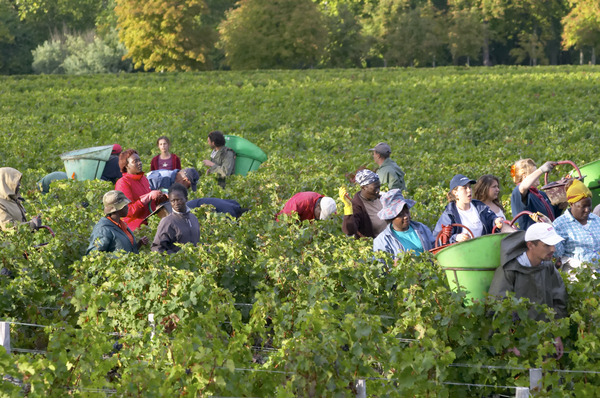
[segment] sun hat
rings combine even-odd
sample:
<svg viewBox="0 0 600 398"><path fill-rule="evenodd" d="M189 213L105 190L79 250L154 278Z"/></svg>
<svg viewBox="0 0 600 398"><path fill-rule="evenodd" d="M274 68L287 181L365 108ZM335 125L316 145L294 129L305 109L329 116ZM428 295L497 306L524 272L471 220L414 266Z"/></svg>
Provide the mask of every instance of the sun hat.
<svg viewBox="0 0 600 398"><path fill-rule="evenodd" d="M545 223L535 223L530 226L527 230L525 236L525 241L527 242L539 240L548 245L553 246L560 242L564 240L562 237L557 234L553 226L549 224Z"/></svg>
<svg viewBox="0 0 600 398"><path fill-rule="evenodd" d="M450 191L459 186L464 186L468 184L474 184L477 182L474 180L470 179L465 176L461 174L456 174L452 179L450 183Z"/></svg>
<svg viewBox="0 0 600 398"><path fill-rule="evenodd" d="M131 202L125 195L122 191L113 190L106 193L103 197L104 213L109 214L113 213L122 209L126 206Z"/></svg>
<svg viewBox="0 0 600 398"><path fill-rule="evenodd" d="M322 197L320 201L321 212L320 215L320 220L324 220L328 218L328 217L336 212L337 208L335 201L330 197Z"/></svg>
<svg viewBox="0 0 600 398"><path fill-rule="evenodd" d="M385 220L390 220L395 218L403 211L404 206L408 206L409 209L413 207L417 203L413 200L407 199L404 198L400 189L393 189L389 191L384 193L383 193L380 199L383 207L377 214L380 219Z"/></svg>
<svg viewBox="0 0 600 398"><path fill-rule="evenodd" d="M356 174L355 178L355 182L357 183L361 186L365 186L375 182L379 181L379 178L377 174L370 170L366 169L362 170L361 170Z"/></svg>
<svg viewBox="0 0 600 398"><path fill-rule="evenodd" d="M369 151L373 151L384 155L390 155L392 151L391 150L390 146L386 143L382 142L380 142L373 148L369 149Z"/></svg>

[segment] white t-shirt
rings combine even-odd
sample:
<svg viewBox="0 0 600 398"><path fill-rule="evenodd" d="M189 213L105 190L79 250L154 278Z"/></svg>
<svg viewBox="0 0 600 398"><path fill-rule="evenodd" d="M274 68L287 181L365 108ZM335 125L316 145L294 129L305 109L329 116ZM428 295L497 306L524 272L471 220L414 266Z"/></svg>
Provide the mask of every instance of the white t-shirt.
<svg viewBox="0 0 600 398"><path fill-rule="evenodd" d="M503 213L502 209L499 209L499 212L495 214L497 218L501 218L506 219L504 212Z"/></svg>
<svg viewBox="0 0 600 398"><path fill-rule="evenodd" d="M461 219L460 223L464 225L469 228L474 235L474 238L481 237L483 230L483 226L478 213L475 207L471 204L469 210L464 211L457 208ZM463 228L462 233L468 234L468 231Z"/></svg>

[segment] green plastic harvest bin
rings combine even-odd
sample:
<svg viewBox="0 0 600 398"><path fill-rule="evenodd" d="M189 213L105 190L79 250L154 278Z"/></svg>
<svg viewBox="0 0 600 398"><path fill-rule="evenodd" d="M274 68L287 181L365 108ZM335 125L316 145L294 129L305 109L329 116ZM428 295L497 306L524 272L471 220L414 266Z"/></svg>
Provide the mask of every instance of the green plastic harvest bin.
<svg viewBox="0 0 600 398"><path fill-rule="evenodd" d="M64 163L66 172L69 179L75 179L79 181L87 180L100 179L104 170L106 164L111 154L114 145L109 145L107 146L103 146L81 149L61 154L60 156Z"/></svg>
<svg viewBox="0 0 600 398"><path fill-rule="evenodd" d="M593 208L600 204L600 160L592 162L580 167L581 174L585 176L583 183L590 189L593 195L592 200L592 204ZM573 172L576 173L575 169Z"/></svg>
<svg viewBox="0 0 600 398"><path fill-rule="evenodd" d="M501 260L500 249L501 240L509 234L507 233L498 233L484 236L452 245L439 251L435 256L441 266L445 271L451 289L458 291L463 290L467 291L466 298L467 301L484 299L485 295L488 291L492 281L495 271L500 265Z"/></svg>
<svg viewBox="0 0 600 398"><path fill-rule="evenodd" d="M251 142L241 137L230 135L225 135L226 146L232 149L236 152L236 157L235 174L245 176L251 171L257 170L261 164L268 159L267 155L257 146Z"/></svg>

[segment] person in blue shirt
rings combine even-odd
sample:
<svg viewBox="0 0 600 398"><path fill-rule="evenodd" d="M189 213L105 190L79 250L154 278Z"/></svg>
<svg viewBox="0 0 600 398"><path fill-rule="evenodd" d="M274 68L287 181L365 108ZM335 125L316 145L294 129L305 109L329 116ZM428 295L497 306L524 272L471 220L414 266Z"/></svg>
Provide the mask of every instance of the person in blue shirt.
<svg viewBox="0 0 600 398"><path fill-rule="evenodd" d="M562 270L566 272L580 268L583 262L588 262L593 264L597 269L600 258L600 217L590 213L592 209L591 191L581 181L574 179L567 184L567 198L570 208L562 215L555 220L553 224L557 234L563 238L564 240L557 244L554 256L560 259L562 263Z"/></svg>
<svg viewBox="0 0 600 398"><path fill-rule="evenodd" d="M414 206L415 201L404 198L400 189L392 189L381 196L382 209L377 214L380 219L388 222L388 226L374 239L373 248L373 252L383 251L391 254L395 261L402 253L411 251L419 255L424 252L433 248L434 238L429 228L423 224L412 220L409 209Z"/></svg>
<svg viewBox="0 0 600 398"><path fill-rule="evenodd" d="M167 190L175 183L179 183L185 186L189 191L190 187L195 192L197 188L197 183L199 179L199 175L196 169L192 168L187 168L180 170L158 170L152 171L145 176L148 179L151 190L159 190L163 189Z"/></svg>
<svg viewBox="0 0 600 398"><path fill-rule="evenodd" d="M201 198L197 199L194 199L187 202L187 206L192 209L199 207L203 205L210 205L214 207L217 213L225 213L230 214L233 218L238 218L245 212L249 210L248 208L242 208L238 202L234 200L230 199L208 198Z"/></svg>
<svg viewBox="0 0 600 398"><path fill-rule="evenodd" d="M511 169L511 175L516 185L512 193L511 200L511 208L513 217L524 211L529 211L533 213L539 212L546 216L553 221L559 216L566 205L561 206L559 205L553 206L545 192L538 190L540 177L545 173L550 172L558 163L550 161L545 163L542 167L538 168L532 159L521 159L514 164ZM515 222L520 230L527 230L535 221L528 216L523 215Z"/></svg>

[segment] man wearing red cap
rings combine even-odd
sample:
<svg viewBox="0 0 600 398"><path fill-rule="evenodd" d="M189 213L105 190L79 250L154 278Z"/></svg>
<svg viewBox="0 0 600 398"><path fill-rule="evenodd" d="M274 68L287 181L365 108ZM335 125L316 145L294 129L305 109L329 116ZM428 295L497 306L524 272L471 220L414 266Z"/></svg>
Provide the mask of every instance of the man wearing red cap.
<svg viewBox="0 0 600 398"><path fill-rule="evenodd" d="M122 151L122 147L118 144L114 144L112 149L111 155L106 163L104 170L100 179L104 181L109 181L115 184L118 179L121 178L122 174L119 165L119 155Z"/></svg>

